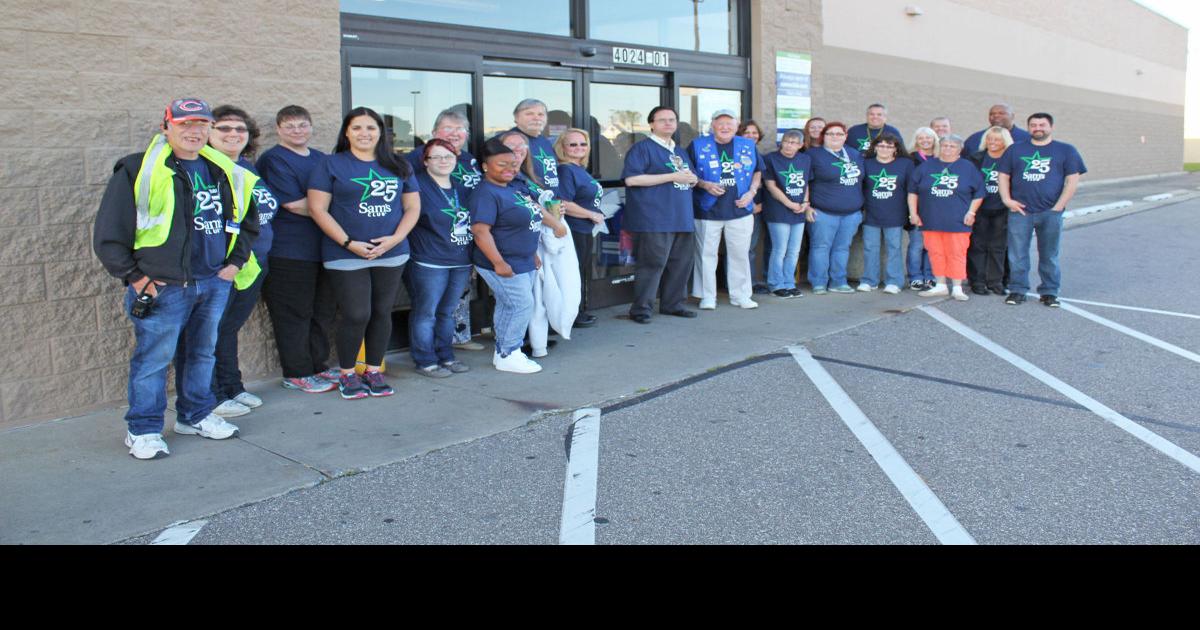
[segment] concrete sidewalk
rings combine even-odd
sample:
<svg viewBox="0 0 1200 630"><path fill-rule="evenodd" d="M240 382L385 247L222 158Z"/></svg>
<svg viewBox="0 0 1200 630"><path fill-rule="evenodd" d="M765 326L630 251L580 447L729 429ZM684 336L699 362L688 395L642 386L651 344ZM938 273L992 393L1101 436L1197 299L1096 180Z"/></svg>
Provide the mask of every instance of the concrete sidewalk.
<svg viewBox="0 0 1200 630"><path fill-rule="evenodd" d="M108 543L160 530L172 523L200 517L521 426L547 412L603 404L671 384L718 367L902 312L925 302L907 289L896 297L877 292L781 300L757 295L761 308L749 311L733 308L722 295L718 310L690 319L656 315L651 325L637 325L624 318L625 305L597 311L598 327L575 331L571 341L563 341L541 362L545 371L534 376L499 373L490 366L491 352L459 352L458 357L471 366L472 372L437 381L413 373L406 352L389 358L389 376L397 394L391 398L344 401L334 393L311 395L282 389L277 379L250 384L250 390L264 398L264 407L233 421L241 427L241 438L220 442L170 433L171 416L165 436L173 454L164 460L142 461L131 459L122 443L125 427L121 408L0 432L0 544L39 543ZM1082 205L1129 198L1130 186L1092 187ZM1153 182L1160 193L1185 188L1198 195L1199 176L1182 176ZM1172 203L1183 197L1135 204L1121 213ZM1073 225L1107 218L1107 212L1071 220Z"/></svg>

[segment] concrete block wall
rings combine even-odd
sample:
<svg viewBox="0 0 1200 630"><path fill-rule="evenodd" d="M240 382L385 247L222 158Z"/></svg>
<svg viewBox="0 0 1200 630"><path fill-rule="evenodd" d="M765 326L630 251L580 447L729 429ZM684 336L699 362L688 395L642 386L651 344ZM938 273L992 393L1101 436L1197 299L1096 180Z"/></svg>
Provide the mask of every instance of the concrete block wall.
<svg viewBox="0 0 1200 630"><path fill-rule="evenodd" d="M273 145L274 111L293 102L313 111L319 148L331 146L340 121L340 32L337 0L243 0L233 3L204 0L182 12L168 11L161 2L47 0L0 3L0 180L0 365L0 429L124 402L132 329L123 313L121 283L104 272L91 250L92 224L101 195L117 158L144 149L159 124L167 102L179 96L200 96L214 105L232 103L247 109L264 129L263 148ZM261 305L242 332L242 370L248 377L267 375L278 367L266 311Z"/></svg>

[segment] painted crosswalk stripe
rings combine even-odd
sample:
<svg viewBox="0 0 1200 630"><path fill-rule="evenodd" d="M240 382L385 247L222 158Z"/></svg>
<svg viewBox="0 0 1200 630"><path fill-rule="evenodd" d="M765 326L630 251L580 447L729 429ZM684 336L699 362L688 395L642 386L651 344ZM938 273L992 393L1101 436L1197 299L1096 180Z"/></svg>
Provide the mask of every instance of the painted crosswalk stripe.
<svg viewBox="0 0 1200 630"><path fill-rule="evenodd" d="M159 535L150 545L187 545L200 531L207 523L204 519L199 521L183 522L174 524L163 531Z"/></svg>
<svg viewBox="0 0 1200 630"><path fill-rule="evenodd" d="M1090 410L1097 415L1195 472L1200 473L1200 458L1159 435L1149 430L1034 365L934 307L926 305L917 308L954 331L1057 391L1063 395Z"/></svg>
<svg viewBox="0 0 1200 630"><path fill-rule="evenodd" d="M1105 326L1116 331L1155 346L1189 360L1200 364L1200 355L1112 321L1075 306L1065 303L1060 303L1060 307L1064 310L1080 316Z"/></svg>
<svg viewBox="0 0 1200 630"><path fill-rule="evenodd" d="M1140 312L1200 320L1200 315L1156 309L1085 300L1074 298L1065 298L1059 297L1060 302L1070 302L1080 304ZM1036 298L1041 296L1034 293L1027 293L1027 296Z"/></svg>
<svg viewBox="0 0 1200 630"><path fill-rule="evenodd" d="M819 390L853 434L866 449L889 479L939 541L944 544L975 545L975 541L928 486L826 370L804 346L793 346L788 349L801 368Z"/></svg>
<svg viewBox="0 0 1200 630"><path fill-rule="evenodd" d="M596 408L585 408L574 411L567 473L565 479L559 543L566 545L595 545L595 513L598 477L598 450L601 410Z"/></svg>

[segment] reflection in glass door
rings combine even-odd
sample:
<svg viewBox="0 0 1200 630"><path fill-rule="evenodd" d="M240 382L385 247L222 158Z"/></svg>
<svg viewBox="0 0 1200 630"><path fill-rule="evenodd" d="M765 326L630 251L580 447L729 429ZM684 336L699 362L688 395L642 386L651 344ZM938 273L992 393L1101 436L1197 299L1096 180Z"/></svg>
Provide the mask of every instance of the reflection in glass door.
<svg viewBox="0 0 1200 630"><path fill-rule="evenodd" d="M546 103L548 110L548 120L546 128L542 135L553 140L564 130L572 126L574 81L554 80L499 76L485 76L483 80L483 134L485 139L512 128L514 124L514 107L525 98L536 98Z"/></svg>
<svg viewBox="0 0 1200 630"><path fill-rule="evenodd" d="M649 136L650 130L647 118L649 111L661 103L661 91L660 87L617 84L591 83L590 88L590 132L593 138L594 175L601 181L614 181L620 178L626 153L633 144Z"/></svg>
<svg viewBox="0 0 1200 630"><path fill-rule="evenodd" d="M721 109L729 109L741 116L742 108L742 91L708 88L680 87L679 118L679 144L686 148L697 136L708 132L712 113Z"/></svg>
<svg viewBox="0 0 1200 630"><path fill-rule="evenodd" d="M351 67L351 107L371 107L380 114L393 134L394 146L406 153L429 138L437 115L445 109L456 108L469 119L472 100L471 74L368 67Z"/></svg>

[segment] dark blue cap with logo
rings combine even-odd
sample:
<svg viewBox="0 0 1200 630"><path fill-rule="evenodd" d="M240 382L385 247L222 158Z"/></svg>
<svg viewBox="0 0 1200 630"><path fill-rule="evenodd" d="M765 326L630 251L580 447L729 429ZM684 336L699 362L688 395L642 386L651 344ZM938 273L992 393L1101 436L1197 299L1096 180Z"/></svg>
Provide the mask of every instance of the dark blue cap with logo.
<svg viewBox="0 0 1200 630"><path fill-rule="evenodd" d="M203 100L195 98L181 98L172 101L166 110L165 117L167 122L176 123L188 120L205 120L211 122L216 122L208 103Z"/></svg>

